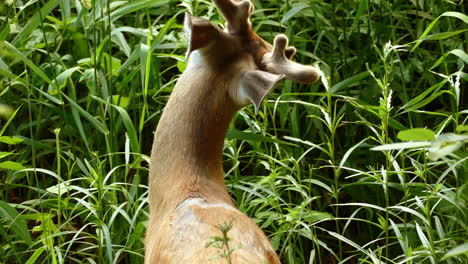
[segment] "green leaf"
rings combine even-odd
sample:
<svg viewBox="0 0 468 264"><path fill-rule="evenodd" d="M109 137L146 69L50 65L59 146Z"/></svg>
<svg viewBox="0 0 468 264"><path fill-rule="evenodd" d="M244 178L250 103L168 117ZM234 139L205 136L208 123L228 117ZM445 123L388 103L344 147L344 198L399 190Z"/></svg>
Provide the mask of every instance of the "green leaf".
<svg viewBox="0 0 468 264"><path fill-rule="evenodd" d="M422 42L427 35L432 29L441 17L445 16L446 17L454 17L460 19L466 23L468 23L468 17L465 15L461 13L457 12L446 12L444 13L432 21L426 29L417 40L412 43L416 43L412 49L411 50L412 53Z"/></svg>
<svg viewBox="0 0 468 264"><path fill-rule="evenodd" d="M229 130L227 133L226 137L229 139L235 139L251 141L263 142L267 142L283 144L287 144L291 145L292 144L283 141L264 136L260 134L257 134L251 133L235 130Z"/></svg>
<svg viewBox="0 0 468 264"><path fill-rule="evenodd" d="M453 248L446 253L442 258L441 260L445 260L445 259L461 255L464 255L468 257L468 242L465 243L460 245L459 245L454 248Z"/></svg>
<svg viewBox="0 0 468 264"><path fill-rule="evenodd" d="M458 125L456 129L457 132L464 132L468 131L468 125Z"/></svg>
<svg viewBox="0 0 468 264"><path fill-rule="evenodd" d="M16 137L4 136L0 136L0 142L12 145L20 143L24 140L23 139Z"/></svg>
<svg viewBox="0 0 468 264"><path fill-rule="evenodd" d="M31 256L27 261L25 264L32 264L36 263L36 261L41 254L45 251L46 247L41 247L34 251L34 252Z"/></svg>
<svg viewBox="0 0 468 264"><path fill-rule="evenodd" d="M16 36L11 43L15 46L26 38L29 37L32 31L41 25L40 21L46 17L52 10L56 8L61 1L62 0L49 0L43 5L41 9L36 12L33 16L29 18L27 23Z"/></svg>
<svg viewBox="0 0 468 264"><path fill-rule="evenodd" d="M121 107L114 105L112 105L119 113L122 120L125 126L130 140L130 144L133 152L139 153L140 151L140 145L138 141L138 137L134 126L126 110Z"/></svg>
<svg viewBox="0 0 468 264"><path fill-rule="evenodd" d="M0 152L0 159L2 159L6 157L14 154L14 152Z"/></svg>
<svg viewBox="0 0 468 264"><path fill-rule="evenodd" d="M458 57L463 60L465 64L468 64L468 56L466 52L460 49L453 49L455 50L451 50L449 53L454 55Z"/></svg>
<svg viewBox="0 0 468 264"><path fill-rule="evenodd" d="M184 61L177 60L177 64L176 64L178 69L181 73L184 72L187 67L187 63Z"/></svg>
<svg viewBox="0 0 468 264"><path fill-rule="evenodd" d="M6 47L6 48L10 53L7 55L12 56L22 61L26 65L35 73L50 85L55 85L42 70L38 67L37 67L35 63L30 60L22 53L18 50L11 44L5 41L1 42L0 43L0 47L2 46Z"/></svg>
<svg viewBox="0 0 468 264"><path fill-rule="evenodd" d="M457 12L446 12L441 15L440 16L440 17L444 16L448 17L452 17L457 18L461 20L465 23L468 24L468 16L464 14Z"/></svg>
<svg viewBox="0 0 468 264"><path fill-rule="evenodd" d="M106 136L109 132L104 123L99 122L96 118L89 113L74 101L62 92L61 94L70 102L73 108L80 112L82 116L86 118L92 125L102 133Z"/></svg>
<svg viewBox="0 0 468 264"><path fill-rule="evenodd" d="M293 6L283 17L281 21L282 24L284 24L291 18L304 9L309 7L310 5L305 3L301 3Z"/></svg>
<svg viewBox="0 0 468 264"><path fill-rule="evenodd" d="M130 118L130 117L125 109L119 106L113 104L109 104L113 107L118 111L123 122L125 127L126 127L128 136L129 136L131 148L133 152L139 153L140 151L140 145L138 141L138 138L137 133L133 124ZM94 96L90 96L94 99L99 102L103 104L107 104L107 102L98 97Z"/></svg>
<svg viewBox="0 0 468 264"><path fill-rule="evenodd" d="M65 87L67 79L76 71L82 67L74 67L69 69L68 69L59 74L53 81L53 85L49 85L48 92L49 94L54 95L55 95L61 90Z"/></svg>
<svg viewBox="0 0 468 264"><path fill-rule="evenodd" d="M429 94L434 91L437 91L443 87L445 83L449 80L445 79L440 82L426 89L424 89L424 91L409 101L400 108L406 109L410 108L414 108L413 106L419 103Z"/></svg>
<svg viewBox="0 0 468 264"><path fill-rule="evenodd" d="M168 4L168 1L156 0L141 0L139 1L134 1L130 2L127 4L116 9L115 11L111 12L109 16L112 22L123 16L128 14L142 9L146 9L153 8L156 6L163 6ZM109 17L105 16L99 22L108 18Z"/></svg>
<svg viewBox="0 0 468 264"><path fill-rule="evenodd" d="M357 83L362 80L370 76L372 74L368 71L365 71L358 74L339 82L331 87L331 92L334 93L342 89L350 86ZM371 71L376 71L380 70L383 66L376 66L371 69Z"/></svg>
<svg viewBox="0 0 468 264"><path fill-rule="evenodd" d="M21 108L21 104L11 115L7 121L0 130L0 135L1 137L9 125L15 117L18 112Z"/></svg>
<svg viewBox="0 0 468 264"><path fill-rule="evenodd" d="M68 182L63 182L56 185L50 187L46 189L49 192L58 195L59 197L63 194L73 189L70 185L70 183Z"/></svg>
<svg viewBox="0 0 468 264"><path fill-rule="evenodd" d="M382 145L371 148L370 150L377 151L397 150L417 148L428 147L432 145L432 143L428 141L419 141L417 142L409 142L395 143Z"/></svg>
<svg viewBox="0 0 468 264"><path fill-rule="evenodd" d="M397 138L403 141L427 141L434 140L435 138L435 134L432 130L424 128L415 128L413 129L409 129L404 131L400 131L397 136Z"/></svg>
<svg viewBox="0 0 468 264"><path fill-rule="evenodd" d="M428 104L434 100L438 97L446 93L449 93L450 95L450 92L446 90L441 90L443 91L439 91L432 94L428 97L410 106L404 111L401 113L404 113L416 110L423 107Z"/></svg>
<svg viewBox="0 0 468 264"><path fill-rule="evenodd" d="M114 95L112 97L112 102L113 104L123 108L126 108L130 103L130 98L128 96Z"/></svg>
<svg viewBox="0 0 468 264"><path fill-rule="evenodd" d="M32 240L25 220L22 217L17 211L17 210L4 201L0 200L0 218L6 219L5 223L9 224L11 231L20 239L30 245L32 244Z"/></svg>
<svg viewBox="0 0 468 264"><path fill-rule="evenodd" d="M324 220L329 219L334 219L333 215L330 214L326 212L314 211L309 211L305 217L306 220L310 223L315 223L315 222Z"/></svg>
<svg viewBox="0 0 468 264"><path fill-rule="evenodd" d="M427 155L430 160L437 160L450 154L454 152L460 148L464 143L468 142L468 135L459 135L451 133L446 133L448 134L443 134L437 137L437 139L433 142L432 146L428 149L428 153Z"/></svg>
<svg viewBox="0 0 468 264"><path fill-rule="evenodd" d="M463 50L459 49L455 49L446 53L439 58L429 69L431 70L438 66L444 61L446 57L450 54L454 55L458 57L466 64L468 64L468 56Z"/></svg>
<svg viewBox="0 0 468 264"><path fill-rule="evenodd" d="M2 117L6 119L10 118L13 113L14 113L14 109L11 107L7 105L3 104L0 103L0 117Z"/></svg>
<svg viewBox="0 0 468 264"><path fill-rule="evenodd" d="M460 34L467 31L468 29L463 29L465 30L461 30L450 32L434 33L436 34L429 35L423 38L419 39L419 41L430 40L441 40L449 38L455 35Z"/></svg>
<svg viewBox="0 0 468 264"><path fill-rule="evenodd" d="M26 168L21 164L16 162L10 161L0 162L0 168L4 169L15 170L22 170Z"/></svg>

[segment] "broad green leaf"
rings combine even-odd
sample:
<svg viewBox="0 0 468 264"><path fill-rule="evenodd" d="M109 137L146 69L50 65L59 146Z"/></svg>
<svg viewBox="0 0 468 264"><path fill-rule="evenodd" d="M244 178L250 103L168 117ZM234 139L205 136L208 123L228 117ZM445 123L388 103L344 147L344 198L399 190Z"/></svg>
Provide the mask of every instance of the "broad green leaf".
<svg viewBox="0 0 468 264"><path fill-rule="evenodd" d="M20 163L11 161L10 161L0 162L0 168L4 169L15 170L22 170L26 168Z"/></svg>
<svg viewBox="0 0 468 264"><path fill-rule="evenodd" d="M4 136L0 136L0 142L12 145L20 143L24 140L23 139L16 137Z"/></svg>
<svg viewBox="0 0 468 264"><path fill-rule="evenodd" d="M33 244L26 222L22 217L17 211L17 210L4 201L0 200L0 218L5 219L11 230L17 237L29 245Z"/></svg>
<svg viewBox="0 0 468 264"><path fill-rule="evenodd" d="M432 130L424 128L415 128L413 129L409 129L404 131L400 131L397 136L397 138L403 141L427 141L434 140L435 138L435 134Z"/></svg>
<svg viewBox="0 0 468 264"><path fill-rule="evenodd" d="M466 242L453 248L446 253L442 258L441 260L445 260L445 259L461 255L465 255L465 257L468 257L468 242Z"/></svg>

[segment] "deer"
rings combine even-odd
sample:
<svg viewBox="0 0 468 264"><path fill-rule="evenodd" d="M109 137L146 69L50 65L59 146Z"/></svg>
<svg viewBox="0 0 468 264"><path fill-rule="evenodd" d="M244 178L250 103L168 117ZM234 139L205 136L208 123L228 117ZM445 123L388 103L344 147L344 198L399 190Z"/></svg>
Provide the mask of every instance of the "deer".
<svg viewBox="0 0 468 264"><path fill-rule="evenodd" d="M149 190L149 218L145 241L145 264L165 263L226 263L225 259L219 258L218 249L206 246L214 236L220 236L221 232L219 228L222 223L233 223L228 233L229 243L235 249L230 254L230 263L269 264L281 263L279 258L266 236L254 221L237 209L225 186L222 156L225 136L233 115L242 107L253 104L256 115L264 98L282 80L286 78L299 83L310 84L319 79L319 70L313 66L300 64L291 60L296 51L294 47L288 45L288 38L282 33L275 37L272 45L256 34L252 29L250 18L254 7L250 0L213 0L214 4L226 22L224 30L205 19L185 13L184 28L188 38L187 67L178 79L161 116L155 132L151 155L148 180Z"/></svg>

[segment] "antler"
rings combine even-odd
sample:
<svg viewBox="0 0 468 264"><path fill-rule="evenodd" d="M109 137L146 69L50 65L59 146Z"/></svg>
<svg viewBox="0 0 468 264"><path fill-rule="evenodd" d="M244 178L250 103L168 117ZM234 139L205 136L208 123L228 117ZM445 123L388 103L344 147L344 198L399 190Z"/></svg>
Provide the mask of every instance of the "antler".
<svg viewBox="0 0 468 264"><path fill-rule="evenodd" d="M290 60L297 50L293 47L288 47L288 39L283 33L275 37L273 48L266 42L263 47L254 45L254 57L257 58L259 63L263 64L267 71L277 74L282 74L289 79L301 83L309 84L318 80L319 76L318 70L314 67L297 63ZM225 19L227 23L227 33L235 35L257 36L256 38L261 39L252 30L250 16L254 7L250 0L213 0L218 9Z"/></svg>
<svg viewBox="0 0 468 264"><path fill-rule="evenodd" d="M280 74L284 74L288 79L301 83L309 84L314 82L318 80L319 76L319 72L315 67L307 65L303 65L292 61L290 59L295 52L295 47L287 47L288 43L288 39L284 34L280 34L275 37L274 41L273 50L264 54L262 63L263 62L269 72Z"/></svg>
<svg viewBox="0 0 468 264"><path fill-rule="evenodd" d="M227 24L227 29L230 34L244 34L251 31L251 27L250 16L252 11L254 7L252 3L248 0L213 0L218 9L226 20Z"/></svg>

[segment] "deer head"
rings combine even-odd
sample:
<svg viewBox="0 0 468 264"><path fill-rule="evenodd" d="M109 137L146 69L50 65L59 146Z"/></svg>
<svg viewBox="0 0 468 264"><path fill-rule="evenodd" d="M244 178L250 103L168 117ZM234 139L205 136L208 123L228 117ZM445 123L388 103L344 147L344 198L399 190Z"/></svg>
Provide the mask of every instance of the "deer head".
<svg viewBox="0 0 468 264"><path fill-rule="evenodd" d="M185 29L189 37L189 47L187 53L187 58L197 50L198 54L190 59L197 61L202 59L203 63L194 62L188 63L200 67L211 67L218 75L220 71L232 78L225 78L233 81L233 85L225 85L229 89L228 94L239 108L250 103L254 104L256 114L266 94L273 89L278 82L284 78L301 83L308 84L318 81L319 75L318 70L311 66L303 65L290 60L296 51L294 47L288 45L288 39L283 33L276 36L272 45L261 38L253 31L250 16L254 8L253 4L248 0L214 0L215 5L226 20L226 25L224 31L211 23L207 20L187 14L185 18Z"/></svg>

